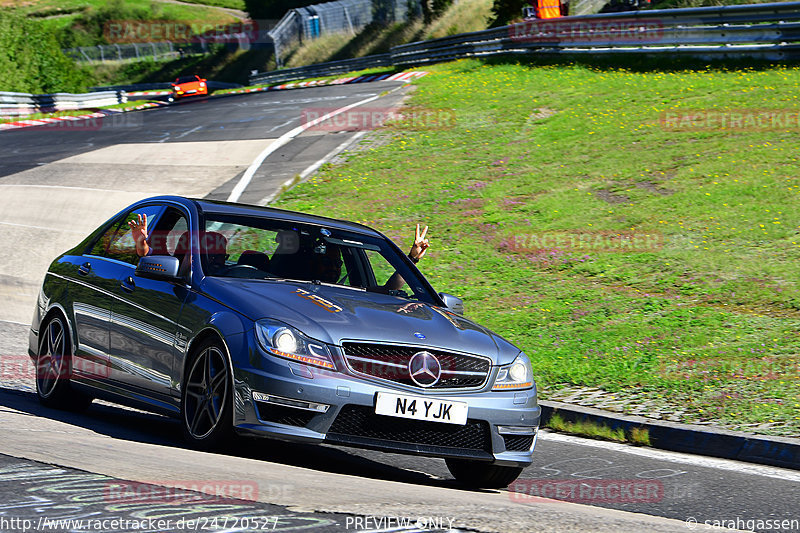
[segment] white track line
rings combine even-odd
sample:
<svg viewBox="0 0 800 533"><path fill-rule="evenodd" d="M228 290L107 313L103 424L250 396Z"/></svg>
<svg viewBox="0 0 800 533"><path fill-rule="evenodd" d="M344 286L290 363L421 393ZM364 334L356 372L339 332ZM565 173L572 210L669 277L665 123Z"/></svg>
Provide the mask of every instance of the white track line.
<svg viewBox="0 0 800 533"><path fill-rule="evenodd" d="M321 166L340 153L367 133L367 131L359 131L332 150L322 158L303 170L299 175L299 179L296 183L294 177L287 180L282 184L281 189L275 191L260 201L257 205L267 205L277 197L281 190L288 190L292 185L304 181L308 176L314 172Z"/></svg>
<svg viewBox="0 0 800 533"><path fill-rule="evenodd" d="M330 118L353 108L370 102L380 98L383 94L379 94L349 105L345 106L305 124L302 124L279 137L263 150L250 165L232 191L227 199L228 202L237 202L251 181L255 173L260 167L268 156L306 130ZM393 92L400 87L388 91Z"/></svg>

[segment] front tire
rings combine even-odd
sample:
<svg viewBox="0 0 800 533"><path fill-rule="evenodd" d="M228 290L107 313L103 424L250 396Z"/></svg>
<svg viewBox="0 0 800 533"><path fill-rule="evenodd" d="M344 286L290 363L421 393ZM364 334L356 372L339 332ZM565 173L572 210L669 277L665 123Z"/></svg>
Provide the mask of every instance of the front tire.
<svg viewBox="0 0 800 533"><path fill-rule="evenodd" d="M39 349L36 362L36 392L40 402L45 406L50 407L71 410L84 410L92 402L92 398L72 389L70 385L70 378L72 374L72 358L71 345L65 320L61 316L57 315L49 319L44 327L40 329Z"/></svg>
<svg viewBox="0 0 800 533"><path fill-rule="evenodd" d="M201 343L194 352L189 364L182 392L181 415L184 438L193 446L202 449L211 449L219 447L232 436L232 382L224 348L219 341L210 339Z"/></svg>
<svg viewBox="0 0 800 533"><path fill-rule="evenodd" d="M473 488L478 488L493 489L504 488L517 479L524 468L518 467L511 467L495 465L476 461L453 459L446 459L446 464L450 472L460 484Z"/></svg>

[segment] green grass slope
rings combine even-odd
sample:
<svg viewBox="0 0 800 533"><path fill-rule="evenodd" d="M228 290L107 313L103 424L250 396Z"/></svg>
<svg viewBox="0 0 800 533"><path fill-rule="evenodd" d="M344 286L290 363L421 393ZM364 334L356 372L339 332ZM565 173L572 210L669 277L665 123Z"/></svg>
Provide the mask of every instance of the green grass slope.
<svg viewBox="0 0 800 533"><path fill-rule="evenodd" d="M800 74L797 67L700 69L622 68L573 64L524 64L466 60L429 67L431 74L418 81L408 112L418 119L381 130L386 142L354 154L345 164L325 167L314 179L291 190L277 202L278 206L366 222L407 246L413 223L430 224L431 251L420 266L439 290L464 296L468 315L516 342L530 356L544 397L563 397L563 391L595 386L604 399L617 399L619 410L630 411L641 405L685 421L709 422L771 434L800 435L800 181L798 177L798 93ZM679 128L664 119L687 110L740 113L751 117L760 110L776 110L783 121Z"/></svg>

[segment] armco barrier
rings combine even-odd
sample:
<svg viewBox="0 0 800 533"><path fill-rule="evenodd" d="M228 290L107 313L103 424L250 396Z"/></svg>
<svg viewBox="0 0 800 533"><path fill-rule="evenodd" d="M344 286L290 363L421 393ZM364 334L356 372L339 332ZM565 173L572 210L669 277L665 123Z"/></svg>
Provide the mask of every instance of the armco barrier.
<svg viewBox="0 0 800 533"><path fill-rule="evenodd" d="M90 91L94 92L109 91L124 91L128 92L158 90L170 90L172 86L170 82L159 82L157 83L149 83L107 86L91 87ZM214 81L208 79L207 84L210 90L230 89L242 87L240 84Z"/></svg>
<svg viewBox="0 0 800 533"><path fill-rule="evenodd" d="M589 54L593 55L628 54L691 55L706 58L748 57L770 60L790 60L800 57L800 2L775 3L641 11L567 17L545 20L533 20L497 28L393 47L388 55L373 56L255 74L250 80L252 84L295 80L311 76L321 76L341 73L345 64L351 70L387 65L399 66L420 65L469 57L479 57L502 54Z"/></svg>
<svg viewBox="0 0 800 533"><path fill-rule="evenodd" d="M60 93L40 95L21 93L0 92L0 116L20 116L38 112L49 112L82 109L93 107L105 106L128 102L124 91L104 91L81 94Z"/></svg>
<svg viewBox="0 0 800 533"><path fill-rule="evenodd" d="M332 75L366 69L393 65L390 54L381 54L346 60L337 61L289 69L285 69L258 74L250 78L250 84L263 84L307 78L311 77Z"/></svg>

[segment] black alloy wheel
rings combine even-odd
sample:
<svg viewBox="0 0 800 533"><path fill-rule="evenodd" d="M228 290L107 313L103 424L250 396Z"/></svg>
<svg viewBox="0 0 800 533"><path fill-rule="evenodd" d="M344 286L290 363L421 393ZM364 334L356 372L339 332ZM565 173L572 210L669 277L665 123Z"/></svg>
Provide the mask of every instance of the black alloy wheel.
<svg viewBox="0 0 800 533"><path fill-rule="evenodd" d="M39 349L36 364L36 392L41 403L46 406L71 410L81 410L87 408L92 401L91 397L73 390L70 385L70 379L73 371L72 364L71 345L65 320L59 315L55 315L46 322L45 326L40 329L39 336Z"/></svg>
<svg viewBox="0 0 800 533"><path fill-rule="evenodd" d="M208 449L217 447L232 435L232 396L231 377L224 349L217 340L208 340L201 343L195 351L190 362L184 383L181 403L183 433L188 442L199 448Z"/></svg>

